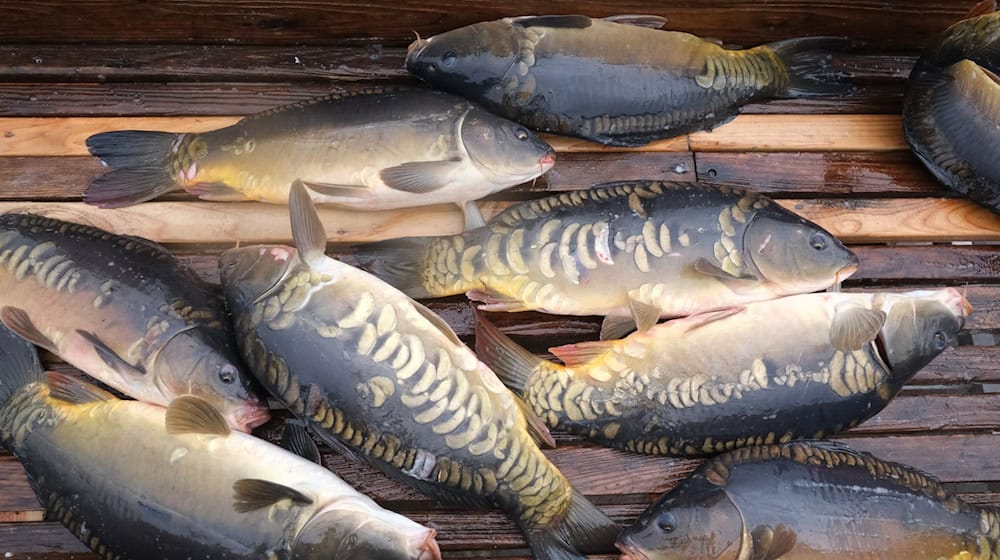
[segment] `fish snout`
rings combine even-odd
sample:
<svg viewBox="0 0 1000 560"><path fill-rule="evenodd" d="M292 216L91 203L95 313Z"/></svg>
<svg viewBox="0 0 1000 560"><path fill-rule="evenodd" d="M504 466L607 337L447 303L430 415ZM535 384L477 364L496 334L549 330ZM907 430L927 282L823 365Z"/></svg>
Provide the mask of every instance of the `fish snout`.
<svg viewBox="0 0 1000 560"><path fill-rule="evenodd" d="M429 42L429 40L425 40L420 37L419 34L414 31L416 38L407 48L407 55L406 57L407 61L419 57L422 50Z"/></svg>
<svg viewBox="0 0 1000 560"><path fill-rule="evenodd" d="M859 268L859 260L856 255L852 255L852 260L835 274L835 284L843 281L854 274Z"/></svg>
<svg viewBox="0 0 1000 560"><path fill-rule="evenodd" d="M243 406L237 411L236 418L236 429L248 433L254 429L266 423L270 418L269 410L264 402L255 400Z"/></svg>
<svg viewBox="0 0 1000 560"><path fill-rule="evenodd" d="M550 152L540 158L538 162L543 174L546 172L554 166L556 161L554 153Z"/></svg>
<svg viewBox="0 0 1000 560"><path fill-rule="evenodd" d="M620 560L648 560L648 557L634 544L626 537L624 540L620 540L614 544L621 552Z"/></svg>
<svg viewBox="0 0 1000 560"><path fill-rule="evenodd" d="M441 554L439 546L435 539L436 535L436 530L432 529L428 529L425 539L418 547L419 555L415 560L441 560Z"/></svg>

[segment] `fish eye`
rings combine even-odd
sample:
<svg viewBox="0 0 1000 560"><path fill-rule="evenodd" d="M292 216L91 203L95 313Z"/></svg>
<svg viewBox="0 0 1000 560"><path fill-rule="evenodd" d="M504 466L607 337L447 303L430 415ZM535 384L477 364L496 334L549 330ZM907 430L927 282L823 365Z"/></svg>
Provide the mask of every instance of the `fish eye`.
<svg viewBox="0 0 1000 560"><path fill-rule="evenodd" d="M454 52L449 51L444 54L442 58L442 65L449 67L453 66L456 62L457 58Z"/></svg>
<svg viewBox="0 0 1000 560"><path fill-rule="evenodd" d="M227 364L220 369L219 376L219 380L224 384L228 385L236 382L237 372L236 367L231 364Z"/></svg>
<svg viewBox="0 0 1000 560"><path fill-rule="evenodd" d="M528 132L524 129L521 129L517 130L516 135L517 139L521 141L525 141L529 138Z"/></svg>
<svg viewBox="0 0 1000 560"><path fill-rule="evenodd" d="M809 242L812 248L817 251L822 251L826 249L828 244L827 236L819 233L815 233L810 237Z"/></svg>
<svg viewBox="0 0 1000 560"><path fill-rule="evenodd" d="M945 349L947 342L945 335L942 331L936 331L933 336L934 349L941 350Z"/></svg>
<svg viewBox="0 0 1000 560"><path fill-rule="evenodd" d="M657 527L661 530L667 533L673 532L677 524L676 517L670 512L665 512L657 518Z"/></svg>

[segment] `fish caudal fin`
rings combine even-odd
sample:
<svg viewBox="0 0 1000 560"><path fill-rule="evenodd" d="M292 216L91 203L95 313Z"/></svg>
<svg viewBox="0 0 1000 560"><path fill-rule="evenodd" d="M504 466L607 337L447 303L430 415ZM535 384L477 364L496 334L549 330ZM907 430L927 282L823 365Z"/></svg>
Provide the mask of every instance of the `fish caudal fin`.
<svg viewBox="0 0 1000 560"><path fill-rule="evenodd" d="M518 396L523 396L529 380L537 368L542 365L545 361L521 347L503 333L481 313L476 310L476 353L479 359L493 370L501 381Z"/></svg>
<svg viewBox="0 0 1000 560"><path fill-rule="evenodd" d="M784 68L787 79L787 85L775 93L777 96L791 98L844 95L856 92L856 87L848 81L848 74L837 69L833 63L832 52L845 50L853 44L849 39L833 37L807 37L786 40L768 44L767 47L774 51Z"/></svg>
<svg viewBox="0 0 1000 560"><path fill-rule="evenodd" d="M527 531L526 533L534 558L541 560L583 560L586 554L600 554L614 551L614 543L621 531L621 526L609 518L578 491L574 490L568 514L551 529L547 531Z"/></svg>
<svg viewBox="0 0 1000 560"><path fill-rule="evenodd" d="M422 272L429 247L436 237L408 237L361 245L354 250L362 268L414 299L437 297L450 294L432 294L425 285ZM461 293L465 290L461 290L454 293Z"/></svg>
<svg viewBox="0 0 1000 560"><path fill-rule="evenodd" d="M42 380L44 373L35 347L5 327L0 324L0 411L10 397L24 386Z"/></svg>
<svg viewBox="0 0 1000 560"><path fill-rule="evenodd" d="M114 208L128 206L146 201L181 188L173 176L170 159L179 135L174 133L143 131L116 131L96 134L89 137L86 142L91 154L100 158L102 162L113 169L110 173L95 178L83 193L85 203L105 208Z"/></svg>

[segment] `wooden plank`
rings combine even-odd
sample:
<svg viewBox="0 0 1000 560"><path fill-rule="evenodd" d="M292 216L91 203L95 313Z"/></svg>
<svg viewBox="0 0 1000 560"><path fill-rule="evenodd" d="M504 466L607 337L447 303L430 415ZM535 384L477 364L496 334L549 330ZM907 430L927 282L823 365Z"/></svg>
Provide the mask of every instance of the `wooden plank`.
<svg viewBox="0 0 1000 560"><path fill-rule="evenodd" d="M597 17L623 13L649 13L666 17L669 27L748 46L801 35L846 35L861 40L872 50L917 50L967 12L969 3L943 0L916 0L888 5L882 0L784 0L761 2L754 0L679 0L668 5L650 0L635 0L613 4L596 0L551 3L528 0L510 2L453 0L433 2L375 0L359 4L342 0L323 3L273 0L255 1L194 0L181 3L161 2L137 4L124 0L81 0L70 5L46 0L26 0L5 6L5 16L0 23L0 36L10 43L41 42L135 43L298 44L323 45L367 38L404 46L416 31L425 36L479 21L521 14L582 13ZM891 33L885 26L885 13L892 7Z"/></svg>
<svg viewBox="0 0 1000 560"><path fill-rule="evenodd" d="M32 212L52 217L94 225L114 232L137 235L165 243L237 243L288 242L291 236L286 206L251 202L151 202L111 211L76 202L52 202L0 202L0 212ZM1000 216L967 200L915 198L911 199L786 199L776 203L820 225L845 242L858 243L941 241L1000 241ZM460 210L452 204L367 213L326 206L319 209L330 240L337 242L359 242L418 235L440 235L459 232L463 226ZM479 205L488 219L508 206L510 202L484 202Z"/></svg>
<svg viewBox="0 0 1000 560"><path fill-rule="evenodd" d="M860 269L851 277L851 281L891 281L922 280L947 281L952 283L967 282L992 282L1000 280L1000 245L967 245L935 244L914 246L894 245L857 245L850 247L860 258Z"/></svg>
<svg viewBox="0 0 1000 560"><path fill-rule="evenodd" d="M948 349L917 374L912 384L943 384L959 382L974 383L1000 384L1000 368L996 368L1000 360L1000 347L992 346L960 346L960 347Z"/></svg>
<svg viewBox="0 0 1000 560"><path fill-rule="evenodd" d="M902 136L901 117L897 115L742 115L711 132L700 132L672 139L657 141L631 151L888 151L909 149ZM87 155L85 139L96 132L130 129L181 132L202 132L224 127L238 121L236 116L196 117L57 117L45 118L16 117L0 118L0 156L24 156ZM582 140L544 135L557 151L627 151L623 148L602 146Z"/></svg>

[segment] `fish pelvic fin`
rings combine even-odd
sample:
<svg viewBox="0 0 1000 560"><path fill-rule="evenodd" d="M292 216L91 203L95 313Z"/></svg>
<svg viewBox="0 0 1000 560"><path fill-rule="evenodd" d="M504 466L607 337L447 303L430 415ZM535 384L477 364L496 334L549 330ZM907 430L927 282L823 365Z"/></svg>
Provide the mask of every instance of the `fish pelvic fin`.
<svg viewBox="0 0 1000 560"><path fill-rule="evenodd" d="M100 133L91 136L85 141L89 151L106 165L112 168L111 172L93 179L82 195L86 203L104 208L116 208L134 205L183 188L174 176L174 159L181 165L181 173L194 175L198 166L193 162L196 155L187 154L189 143L182 142L185 135L163 132L125 130ZM187 158L192 160L183 166Z"/></svg>
<svg viewBox="0 0 1000 560"><path fill-rule="evenodd" d="M542 560L584 560L587 554L611 553L614 549L614 543L622 528L577 491L573 490L570 507L565 517L546 530L526 530L526 536L534 558Z"/></svg>
<svg viewBox="0 0 1000 560"><path fill-rule="evenodd" d="M485 315L477 310L476 315L476 353L481 361L493 370L501 381L518 396L524 396L528 383L535 371L540 369L546 362L520 346L500 331L498 327L488 320ZM553 367L560 367L554 364L549 364Z"/></svg>
<svg viewBox="0 0 1000 560"><path fill-rule="evenodd" d="M289 202L292 235L296 247L306 263L314 263L319 259L324 258L327 241L325 230L310 196L302 181L296 179L291 188Z"/></svg>
<svg viewBox="0 0 1000 560"><path fill-rule="evenodd" d="M43 380L43 369L35 347L5 327L0 326L0 411L9 399L24 386Z"/></svg>
<svg viewBox="0 0 1000 560"><path fill-rule="evenodd" d="M409 237L360 245L355 248L355 254L362 268L411 297L417 299L440 297L459 294L479 287L465 280L458 266L464 256L454 241L461 236L449 237ZM436 260L442 259L443 268L436 266ZM448 262L454 263L456 268L452 269L447 266Z"/></svg>
<svg viewBox="0 0 1000 560"><path fill-rule="evenodd" d="M760 48L772 50L777 57L779 66L775 75L779 77L774 85L776 97L792 98L848 95L854 93L857 89L850 81L847 73L837 69L833 63L832 53L847 49L853 44L849 39L836 37L807 37L791 39L772 43ZM786 80L780 80L783 75Z"/></svg>

